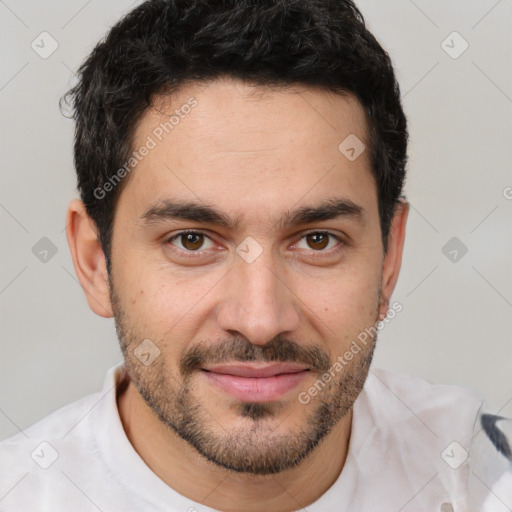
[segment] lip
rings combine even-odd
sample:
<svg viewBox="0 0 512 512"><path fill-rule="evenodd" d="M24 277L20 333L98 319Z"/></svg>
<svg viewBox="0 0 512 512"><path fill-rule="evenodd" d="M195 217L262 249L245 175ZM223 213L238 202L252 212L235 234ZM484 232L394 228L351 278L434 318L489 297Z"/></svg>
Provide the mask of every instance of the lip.
<svg viewBox="0 0 512 512"><path fill-rule="evenodd" d="M262 364L258 365L252 364L235 364L213 365L206 365L203 369L213 373L230 375L250 378L251 377L270 377L282 374L296 373L308 369L307 367L296 363L273 363L269 364Z"/></svg>
<svg viewBox="0 0 512 512"><path fill-rule="evenodd" d="M210 384L214 385L237 400L247 402L268 402L278 400L298 385L308 374L309 370L303 366L289 363L280 363L262 366L248 365L226 365L208 366L202 369L202 373Z"/></svg>

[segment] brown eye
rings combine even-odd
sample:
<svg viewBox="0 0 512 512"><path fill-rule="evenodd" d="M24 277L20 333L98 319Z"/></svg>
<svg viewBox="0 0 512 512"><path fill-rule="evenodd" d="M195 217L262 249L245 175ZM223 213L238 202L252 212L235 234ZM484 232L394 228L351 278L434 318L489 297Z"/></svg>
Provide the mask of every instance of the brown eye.
<svg viewBox="0 0 512 512"><path fill-rule="evenodd" d="M193 251L201 248L204 243L204 235L199 233L187 233L180 235L182 240L182 244L185 249Z"/></svg>
<svg viewBox="0 0 512 512"><path fill-rule="evenodd" d="M186 252L198 252L202 250L212 249L214 245L213 241L206 235L200 232L182 232L172 237L168 242L170 243L179 249Z"/></svg>
<svg viewBox="0 0 512 512"><path fill-rule="evenodd" d="M306 241L310 249L319 250L325 249L329 243L329 233L312 233L307 235L306 236Z"/></svg>

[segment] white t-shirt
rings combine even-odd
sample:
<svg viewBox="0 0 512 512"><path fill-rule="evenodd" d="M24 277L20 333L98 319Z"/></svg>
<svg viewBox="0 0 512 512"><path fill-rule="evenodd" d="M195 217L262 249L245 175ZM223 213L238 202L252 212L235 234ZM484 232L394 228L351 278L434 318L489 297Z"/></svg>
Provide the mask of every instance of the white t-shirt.
<svg viewBox="0 0 512 512"><path fill-rule="evenodd" d="M372 369L363 390L354 405L351 440L344 468L335 483L316 501L305 508L308 512L452 512L480 511L491 512L510 512L512 508L512 471L510 462L496 450L480 426L481 399L465 388L430 384L418 378ZM102 392L90 395L58 410L23 432L0 443L0 512L85 512L203 512L215 510L187 498L175 491L150 470L131 445L122 427L116 403L116 387L125 372L121 363L108 371Z"/></svg>

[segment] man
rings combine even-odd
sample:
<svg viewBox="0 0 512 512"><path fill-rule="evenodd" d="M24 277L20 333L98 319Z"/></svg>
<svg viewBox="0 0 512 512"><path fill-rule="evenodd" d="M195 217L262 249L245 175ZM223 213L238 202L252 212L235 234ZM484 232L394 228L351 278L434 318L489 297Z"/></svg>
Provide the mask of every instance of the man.
<svg viewBox="0 0 512 512"><path fill-rule="evenodd" d="M81 66L78 85L70 93L76 120L75 162L81 199L69 204L66 232L75 268L91 309L100 316L114 317L125 362L109 371L103 391L61 409L2 445L1 510L206 511L420 511L511 510L509 450L504 419L481 414L482 401L467 389L430 384L370 367L378 330L402 308L390 300L400 269L408 206L402 195L408 132L390 59L366 28L360 13L350 1L318 0L195 2L152 0L138 6L115 26Z"/></svg>

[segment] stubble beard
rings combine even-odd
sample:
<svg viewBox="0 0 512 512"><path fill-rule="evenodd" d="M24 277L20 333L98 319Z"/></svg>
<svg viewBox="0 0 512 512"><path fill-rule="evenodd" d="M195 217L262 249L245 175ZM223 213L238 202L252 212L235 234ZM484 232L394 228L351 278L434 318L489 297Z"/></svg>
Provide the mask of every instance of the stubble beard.
<svg viewBox="0 0 512 512"><path fill-rule="evenodd" d="M128 376L146 403L160 421L212 463L227 470L254 475L272 475L297 466L308 456L351 409L365 383L373 356L377 336L376 332L358 354L338 373L332 372L333 361L324 350L316 346L305 347L279 335L264 346L257 346L242 338L230 338L214 344L202 342L184 350L180 358L178 372L173 372L167 366L164 352L149 366L144 366L134 354L134 350L146 337L130 325L111 284L111 297L117 332ZM222 414L209 412L206 404L194 395L193 385L202 364L228 361L290 361L304 363L315 369L315 382L320 382L322 375L330 371L334 376L307 405L296 400L290 407L281 402L261 403L234 402L228 409L240 419L237 426L221 425ZM302 408L301 424L285 432L281 425L296 408Z"/></svg>

